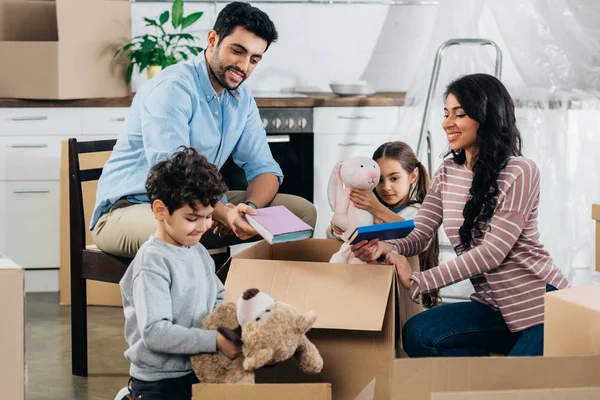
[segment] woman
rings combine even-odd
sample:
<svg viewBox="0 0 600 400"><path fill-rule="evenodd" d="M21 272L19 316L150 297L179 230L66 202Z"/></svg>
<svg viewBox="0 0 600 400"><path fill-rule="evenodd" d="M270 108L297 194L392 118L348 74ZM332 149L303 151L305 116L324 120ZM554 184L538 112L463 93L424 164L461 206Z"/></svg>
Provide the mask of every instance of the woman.
<svg viewBox="0 0 600 400"><path fill-rule="evenodd" d="M544 295L546 291L567 288L569 284L539 240L537 222L540 176L536 163L521 156L521 137L517 128L512 99L503 84L491 75L475 74L459 78L446 88L443 128L450 144L447 157L436 173L424 202L415 219L416 228L407 238L387 242L365 241L353 246L354 254L365 261L373 261L384 255L388 263L395 265L401 283L410 291L413 302L421 295L465 279L470 279L476 291L471 297L472 301L443 305L416 315L407 322L403 330L403 347L410 357L451 356L485 356L492 352L518 356L543 355ZM448 236L458 256L449 262L425 271L413 273L404 257L421 253L443 221Z"/></svg>

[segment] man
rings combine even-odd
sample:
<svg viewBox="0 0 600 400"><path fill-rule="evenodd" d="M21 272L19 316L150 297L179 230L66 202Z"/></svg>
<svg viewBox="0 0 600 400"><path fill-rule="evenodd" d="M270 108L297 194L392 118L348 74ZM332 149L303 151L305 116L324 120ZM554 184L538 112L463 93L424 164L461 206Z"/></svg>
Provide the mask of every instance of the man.
<svg viewBox="0 0 600 400"><path fill-rule="evenodd" d="M142 86L133 100L126 124L126 132L120 136L99 180L95 208L90 225L96 245L106 253L133 258L141 245L157 228L144 187L144 183L150 167L174 153L181 146L192 146L220 169L231 154L238 165L244 169L249 184L246 191L228 192L223 200L215 206L213 228L200 240L208 249L238 243L256 236L256 232L244 219L244 214L253 209L272 205L284 205L314 228L316 220L316 208L310 202L299 197L276 193L283 178L281 169L272 157L256 104L244 82L251 74L272 42L277 41L277 32L273 23L264 12L246 3L234 2L229 4L219 13L213 29L208 34L208 45L204 52L190 61L169 67Z"/></svg>

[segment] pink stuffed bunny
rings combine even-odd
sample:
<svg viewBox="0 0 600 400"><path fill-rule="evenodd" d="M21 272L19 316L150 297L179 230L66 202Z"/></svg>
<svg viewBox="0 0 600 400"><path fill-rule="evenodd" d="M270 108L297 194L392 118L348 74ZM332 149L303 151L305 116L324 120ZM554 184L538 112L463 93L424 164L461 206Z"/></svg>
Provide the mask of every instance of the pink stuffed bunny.
<svg viewBox="0 0 600 400"><path fill-rule="evenodd" d="M332 172L328 186L328 199L331 207L334 212L332 223L344 231L341 238L346 241L358 226L371 225L375 223L374 218L368 211L356 208L354 203L349 199L351 188L367 190L373 190L379 182L380 176L380 169L377 163L370 158L357 156L337 163ZM344 243L338 252L331 257L330 263L364 263L354 256L349 244Z"/></svg>

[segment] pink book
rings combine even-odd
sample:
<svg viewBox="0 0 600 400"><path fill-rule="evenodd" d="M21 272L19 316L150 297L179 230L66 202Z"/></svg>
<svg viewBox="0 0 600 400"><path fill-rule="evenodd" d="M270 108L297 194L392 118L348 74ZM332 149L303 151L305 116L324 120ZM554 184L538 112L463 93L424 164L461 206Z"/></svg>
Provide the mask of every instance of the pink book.
<svg viewBox="0 0 600 400"><path fill-rule="evenodd" d="M278 206L263 208L257 210L257 215L246 215L247 222L270 244L281 243L311 238L313 234L313 229L284 206Z"/></svg>

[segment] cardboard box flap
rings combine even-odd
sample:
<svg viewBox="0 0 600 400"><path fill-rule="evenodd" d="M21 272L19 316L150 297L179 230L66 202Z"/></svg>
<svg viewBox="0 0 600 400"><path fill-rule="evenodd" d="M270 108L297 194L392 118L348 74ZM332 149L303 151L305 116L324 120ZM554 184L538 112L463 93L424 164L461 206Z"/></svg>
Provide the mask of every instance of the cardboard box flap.
<svg viewBox="0 0 600 400"><path fill-rule="evenodd" d="M255 287L269 294L278 301L292 304L302 312L313 311L318 315L314 328L374 331L381 331L394 274L393 267L385 265L369 265L365 264L355 265L333 264L318 262L304 262L240 258L236 257L232 261L225 285L226 289L226 301L236 301L245 290ZM261 251L254 249L255 254Z"/></svg>
<svg viewBox="0 0 600 400"><path fill-rule="evenodd" d="M596 220L600 222L600 204L593 204L592 207L592 219Z"/></svg>
<svg viewBox="0 0 600 400"><path fill-rule="evenodd" d="M600 311L600 285L596 284L588 284L590 285L585 285L548 293L545 295L549 298L555 298L570 303L574 304L580 307L586 308L597 311Z"/></svg>

